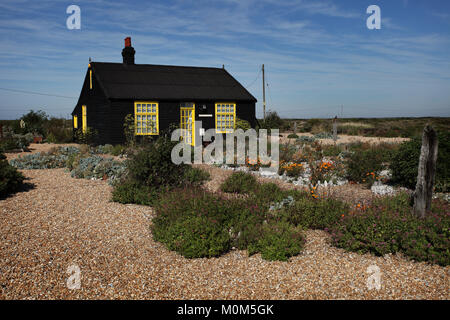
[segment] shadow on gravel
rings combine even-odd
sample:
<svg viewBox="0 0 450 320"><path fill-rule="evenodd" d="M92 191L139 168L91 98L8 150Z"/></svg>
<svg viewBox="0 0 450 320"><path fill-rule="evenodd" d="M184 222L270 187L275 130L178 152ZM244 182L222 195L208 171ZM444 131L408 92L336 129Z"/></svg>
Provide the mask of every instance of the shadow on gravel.
<svg viewBox="0 0 450 320"><path fill-rule="evenodd" d="M16 191L9 193L5 195L0 195L0 200L4 200L18 193L27 192L35 188L36 186L35 184L28 182L26 182L26 180L29 180L29 178L25 178L25 181Z"/></svg>

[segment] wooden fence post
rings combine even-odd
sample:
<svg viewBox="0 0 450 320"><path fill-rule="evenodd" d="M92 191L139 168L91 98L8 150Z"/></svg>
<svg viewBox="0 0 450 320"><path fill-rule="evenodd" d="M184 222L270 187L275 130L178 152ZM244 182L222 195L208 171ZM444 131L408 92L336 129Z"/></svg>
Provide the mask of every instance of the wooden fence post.
<svg viewBox="0 0 450 320"><path fill-rule="evenodd" d="M438 140L436 132L429 124L424 129L422 137L422 143L419 161L416 189L413 195L414 200L413 213L420 217L424 217L427 211L431 210L431 205L433 190L435 179L436 166L438 151Z"/></svg>
<svg viewBox="0 0 450 320"><path fill-rule="evenodd" d="M334 144L336 144L337 138L337 116L335 116L335 118L333 120L333 126L332 124L333 130L333 138Z"/></svg>

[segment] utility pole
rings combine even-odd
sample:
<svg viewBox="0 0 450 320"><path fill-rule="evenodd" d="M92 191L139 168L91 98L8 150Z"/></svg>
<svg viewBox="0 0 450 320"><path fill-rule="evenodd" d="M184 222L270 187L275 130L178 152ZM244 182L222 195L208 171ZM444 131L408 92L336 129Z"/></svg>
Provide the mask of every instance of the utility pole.
<svg viewBox="0 0 450 320"><path fill-rule="evenodd" d="M263 118L265 121L266 115L266 108L265 91L265 80L264 63L262 66L262 73L263 89Z"/></svg>

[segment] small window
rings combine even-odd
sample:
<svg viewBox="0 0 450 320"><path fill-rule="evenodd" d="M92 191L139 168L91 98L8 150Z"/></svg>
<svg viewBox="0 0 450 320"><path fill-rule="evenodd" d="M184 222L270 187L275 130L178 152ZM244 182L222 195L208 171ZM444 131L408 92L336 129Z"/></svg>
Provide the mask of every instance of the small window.
<svg viewBox="0 0 450 320"><path fill-rule="evenodd" d="M159 135L159 125L158 108L159 104L156 102L144 102L135 102L135 135Z"/></svg>
<svg viewBox="0 0 450 320"><path fill-rule="evenodd" d="M75 116L73 118L73 126L76 130L78 127L78 118L79 117Z"/></svg>
<svg viewBox="0 0 450 320"><path fill-rule="evenodd" d="M235 127L236 103L216 103L215 106L216 133L232 133Z"/></svg>
<svg viewBox="0 0 450 320"><path fill-rule="evenodd" d="M90 89L92 89L92 70L90 70Z"/></svg>

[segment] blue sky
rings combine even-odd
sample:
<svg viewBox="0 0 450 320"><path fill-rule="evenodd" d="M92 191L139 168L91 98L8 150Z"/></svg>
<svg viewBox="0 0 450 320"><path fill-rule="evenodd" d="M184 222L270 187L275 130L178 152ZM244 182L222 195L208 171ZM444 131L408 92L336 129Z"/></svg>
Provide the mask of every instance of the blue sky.
<svg viewBox="0 0 450 320"><path fill-rule="evenodd" d="M30 91L78 98L89 57L96 61L121 62L121 50L126 36L131 36L136 53L136 63L205 66L224 67L234 76L258 99L257 116L262 114L262 96L261 63L265 64L267 84L266 97L268 108L275 110L282 116L292 118L331 117L339 113L343 104L345 117L436 116L450 116L450 1L442 0L354 0L309 0L147 1L112 1L100 0L78 1L47 1L1 0L0 5L0 88ZM51 115L69 117L77 99L18 93L0 89L0 119L14 119L31 109L42 109ZM81 7L81 30L68 30L66 26L66 9L71 3ZM366 26L366 9L371 3L381 7L381 30L369 30Z"/></svg>

